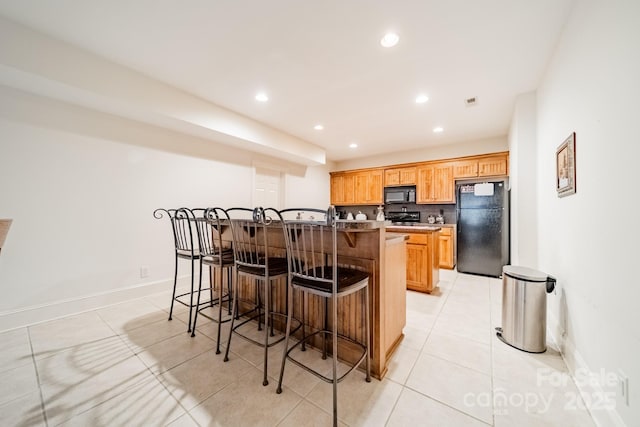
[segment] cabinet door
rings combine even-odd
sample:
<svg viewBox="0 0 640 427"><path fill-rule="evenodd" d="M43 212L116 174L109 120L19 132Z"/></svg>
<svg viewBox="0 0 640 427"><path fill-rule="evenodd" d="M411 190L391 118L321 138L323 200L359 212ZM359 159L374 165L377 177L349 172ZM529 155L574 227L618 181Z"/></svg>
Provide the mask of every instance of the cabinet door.
<svg viewBox="0 0 640 427"><path fill-rule="evenodd" d="M453 174L454 178L469 178L478 176L478 160L467 160L465 161L457 161L453 164L454 168Z"/></svg>
<svg viewBox="0 0 640 427"><path fill-rule="evenodd" d="M506 156L493 156L482 158L478 160L478 176L498 176L507 175L507 160Z"/></svg>
<svg viewBox="0 0 640 427"><path fill-rule="evenodd" d="M384 172L384 186L412 185L416 185L416 167L405 167L403 168L386 169Z"/></svg>
<svg viewBox="0 0 640 427"><path fill-rule="evenodd" d="M448 164L440 164L430 165L418 168L417 197L417 203L455 203L455 184L453 176L453 165Z"/></svg>
<svg viewBox="0 0 640 427"><path fill-rule="evenodd" d="M408 167L399 169L399 185L416 185L416 167Z"/></svg>
<svg viewBox="0 0 640 427"><path fill-rule="evenodd" d="M357 204L362 204L366 202L368 195L368 173L358 173L354 175L354 202Z"/></svg>
<svg viewBox="0 0 640 427"><path fill-rule="evenodd" d="M453 175L453 166L450 164L444 164L442 165L438 165L434 167L433 180L433 202L440 203L455 203L455 185Z"/></svg>
<svg viewBox="0 0 640 427"><path fill-rule="evenodd" d="M383 186L382 182L383 178L382 170L374 170L372 171L360 172L353 174L354 190L354 204L381 204L383 200Z"/></svg>
<svg viewBox="0 0 640 427"><path fill-rule="evenodd" d="M400 169L387 169L384 173L384 186L395 186L400 185Z"/></svg>
<svg viewBox="0 0 640 427"><path fill-rule="evenodd" d="M442 268L453 269L453 253L452 236L449 234L442 234L442 231L439 238L439 267Z"/></svg>
<svg viewBox="0 0 640 427"><path fill-rule="evenodd" d="M344 175L343 174L339 175L332 175L330 180L330 184L331 204L336 205L341 205L345 204L344 185Z"/></svg>
<svg viewBox="0 0 640 427"><path fill-rule="evenodd" d="M407 250L407 268L406 277L407 289L425 292L429 291L428 286L428 267L427 246L422 244L412 244L408 243L406 246Z"/></svg>
<svg viewBox="0 0 640 427"><path fill-rule="evenodd" d="M344 175L343 186L343 191L344 197L343 204L347 205L348 204L354 204L356 199L355 194L355 180L354 174L349 173Z"/></svg>
<svg viewBox="0 0 640 427"><path fill-rule="evenodd" d="M416 198L417 203L429 203L432 201L433 187L433 182L434 170L433 166L422 166L417 169L417 178L418 176L416 187L417 196Z"/></svg>
<svg viewBox="0 0 640 427"><path fill-rule="evenodd" d="M383 170L375 170L369 172L367 193L368 197L365 203L372 204L383 204Z"/></svg>

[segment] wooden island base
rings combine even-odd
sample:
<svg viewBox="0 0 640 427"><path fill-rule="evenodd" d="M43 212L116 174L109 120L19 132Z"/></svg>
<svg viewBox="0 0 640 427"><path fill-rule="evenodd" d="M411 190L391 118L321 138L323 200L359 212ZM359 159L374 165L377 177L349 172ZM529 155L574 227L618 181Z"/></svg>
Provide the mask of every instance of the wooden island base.
<svg viewBox="0 0 640 427"><path fill-rule="evenodd" d="M381 380L387 372L390 357L401 341L406 320L406 243L407 235L398 233L385 233L384 222L370 221L344 221L340 230L338 254L340 264L368 272L370 276L369 287L371 350L371 376ZM363 310L360 292L339 299L338 307L340 322L338 333L360 342L364 341L364 327L361 322ZM301 318L303 305L307 324L313 332L323 325L325 308L324 299L314 295L308 295L303 299L300 294L294 293L294 317ZM274 226L269 232L269 251L274 255L282 256L286 254L284 240L281 236L280 228ZM272 297L276 311L285 313L286 287L286 280L282 279L274 286ZM255 286L247 282L247 278L241 278L238 287L241 297L252 301L255 297ZM340 358L350 361L357 359L358 351L344 347L340 351ZM284 331L284 322L274 319L275 327Z"/></svg>

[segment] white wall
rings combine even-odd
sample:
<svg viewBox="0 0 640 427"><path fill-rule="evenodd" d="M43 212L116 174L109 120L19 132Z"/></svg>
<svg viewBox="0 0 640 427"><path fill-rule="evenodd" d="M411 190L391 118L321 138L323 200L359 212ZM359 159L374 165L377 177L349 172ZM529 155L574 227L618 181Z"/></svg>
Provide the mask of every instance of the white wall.
<svg viewBox="0 0 640 427"><path fill-rule="evenodd" d="M398 164L451 158L505 151L509 149L507 137L497 137L470 141L465 141L455 144L435 146L430 146L414 150L387 153L383 155L364 157L337 162L332 170L346 170L371 167L375 167Z"/></svg>
<svg viewBox="0 0 640 427"><path fill-rule="evenodd" d="M536 95L534 91L520 96L517 99L509 135L511 204L510 226L511 248L511 265L537 266L537 211L536 207L537 189L537 167L536 154L537 150L536 129Z"/></svg>
<svg viewBox="0 0 640 427"><path fill-rule="evenodd" d="M167 287L173 276L172 238L168 221L153 219L152 212L159 207L250 206L254 162L268 164L285 172L285 206L311 204L325 206L329 203L329 180L327 167L303 167L207 141L0 87L0 218L13 218L13 224L0 257L0 286L4 292L0 304L0 330L110 303ZM141 280L139 268L148 265L151 275Z"/></svg>
<svg viewBox="0 0 640 427"><path fill-rule="evenodd" d="M559 290L549 298L549 325L563 347L571 369L586 367L592 372L624 372L630 379L630 407L618 402L616 409L628 426L640 425L640 318L640 289L637 269L640 237L636 191L640 145L638 134L640 87L640 3L636 0L617 1L578 0L574 8L538 91L538 249L539 269L557 276ZM576 132L577 194L558 199L555 189L555 150L574 131ZM593 414L598 418L602 413L596 410Z"/></svg>

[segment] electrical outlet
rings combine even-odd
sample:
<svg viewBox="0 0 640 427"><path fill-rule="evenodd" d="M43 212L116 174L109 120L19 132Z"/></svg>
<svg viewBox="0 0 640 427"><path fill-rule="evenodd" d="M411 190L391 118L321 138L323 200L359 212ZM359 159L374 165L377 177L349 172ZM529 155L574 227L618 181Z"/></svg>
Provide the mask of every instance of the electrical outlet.
<svg viewBox="0 0 640 427"><path fill-rule="evenodd" d="M618 371L618 389L619 401L623 402L627 406L629 406L629 379L622 371Z"/></svg>
<svg viewBox="0 0 640 427"><path fill-rule="evenodd" d="M146 278L148 277L150 273L149 268L148 266L141 266L140 269L140 278Z"/></svg>

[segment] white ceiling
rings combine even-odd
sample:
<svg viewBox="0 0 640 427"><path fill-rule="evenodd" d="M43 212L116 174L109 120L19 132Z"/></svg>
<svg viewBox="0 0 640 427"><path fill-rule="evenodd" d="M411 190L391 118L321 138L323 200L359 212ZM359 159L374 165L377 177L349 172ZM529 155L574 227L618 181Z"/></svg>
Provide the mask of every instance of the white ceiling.
<svg viewBox="0 0 640 427"><path fill-rule="evenodd" d="M0 0L0 15L101 56L326 149L327 158L335 161L390 152L506 135L517 95L536 89L569 12L573 0L249 0L55 0ZM386 50L378 43L385 31L394 30L401 36L398 46ZM271 99L263 105L253 98L262 89ZM421 106L413 102L419 93L429 94L429 101ZM464 99L477 96L477 106L467 107ZM433 134L434 126L444 126L444 133ZM312 129L317 122L326 126L322 132ZM353 141L360 145L356 151L347 147Z"/></svg>

